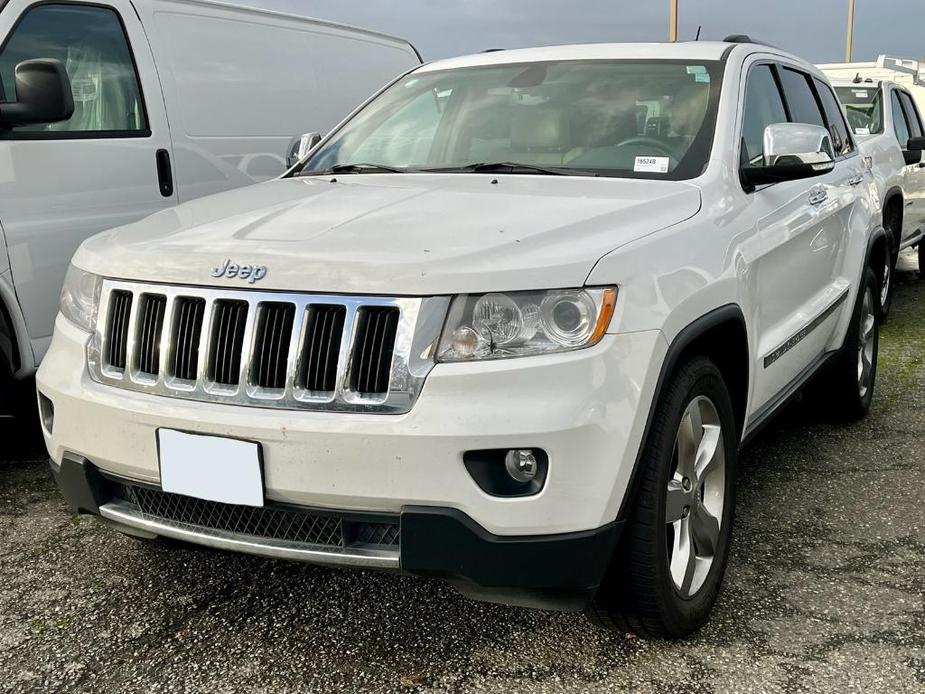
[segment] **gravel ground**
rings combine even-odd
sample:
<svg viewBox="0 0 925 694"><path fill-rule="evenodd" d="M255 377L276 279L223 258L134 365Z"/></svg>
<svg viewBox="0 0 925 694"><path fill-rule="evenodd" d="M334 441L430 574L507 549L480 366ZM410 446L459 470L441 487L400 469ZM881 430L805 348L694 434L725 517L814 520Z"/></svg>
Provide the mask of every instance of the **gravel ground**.
<svg viewBox="0 0 925 694"><path fill-rule="evenodd" d="M438 581L376 573L333 570L179 547L146 547L110 531L92 519L71 517L52 485L40 443L7 425L0 437L0 691L162 692L363 691L452 692L925 692L925 537L925 457L921 432L925 426L925 290L908 255L902 259L893 314L883 332L876 397L870 417L845 429L797 402L744 455L741 465L736 531L726 585L712 620L698 636L681 643L649 642L597 630L578 615L523 610L467 601Z"/></svg>

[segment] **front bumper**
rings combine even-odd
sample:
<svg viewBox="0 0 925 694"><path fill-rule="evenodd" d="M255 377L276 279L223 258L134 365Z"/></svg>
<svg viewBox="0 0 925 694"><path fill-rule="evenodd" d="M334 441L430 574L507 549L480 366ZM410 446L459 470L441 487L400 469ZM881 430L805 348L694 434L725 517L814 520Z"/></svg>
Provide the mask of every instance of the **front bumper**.
<svg viewBox="0 0 925 694"><path fill-rule="evenodd" d="M402 571L446 579L464 593L478 599L559 609L581 609L593 594L602 579L619 540L624 523L617 521L592 531L546 536L493 536L457 509L409 506L393 517L306 509L284 511L269 507L269 513L289 513L305 518L324 518L327 545L299 543L279 537L280 523L262 523L267 536L275 529L277 538L240 532L248 522L243 516L232 518L235 507L212 503L208 511L213 527L197 525L187 509L184 520L150 515L135 497L126 500L123 490L129 488L122 480L105 474L84 458L66 454L59 465L51 465L58 487L74 512L99 516L123 532L146 538L165 537L216 548L261 556L322 564ZM394 524L395 534L371 532L360 534L345 528L388 527ZM257 512L245 508L241 513L251 520ZM327 529L336 526L344 531L334 534ZM162 494L154 488L147 488L148 494ZM221 514L224 522L216 522Z"/></svg>
<svg viewBox="0 0 925 694"><path fill-rule="evenodd" d="M637 457L666 344L660 331L608 335L595 347L569 353L469 364L438 364L431 372L412 411L394 415L269 409L184 400L124 390L92 381L85 366L88 335L59 315L53 340L37 376L38 393L53 407L54 417L44 422L46 444L63 490L75 508L104 516L139 534L172 536L228 549L329 563L374 566L444 576L470 594L490 588L490 599L502 588L582 592L597 583L619 535L617 518ZM82 503L93 483L71 484L66 460L91 461L89 470L156 489L161 486L156 431L161 428L256 441L261 447L267 503L330 514L379 514L399 518L403 544L393 557L356 559L343 552L317 557L309 545L255 546L252 536L202 533L201 528L151 527L151 519L128 519L104 502ZM465 451L538 447L549 455L544 488L531 496L501 497L484 493L464 466ZM505 595L504 601L523 603L516 595Z"/></svg>

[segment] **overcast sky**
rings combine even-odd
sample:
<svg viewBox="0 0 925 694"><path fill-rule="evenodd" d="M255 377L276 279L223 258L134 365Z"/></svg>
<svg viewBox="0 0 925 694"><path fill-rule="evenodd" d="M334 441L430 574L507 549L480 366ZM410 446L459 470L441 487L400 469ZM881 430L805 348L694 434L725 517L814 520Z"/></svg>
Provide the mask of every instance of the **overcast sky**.
<svg viewBox="0 0 925 694"><path fill-rule="evenodd" d="M411 39L427 60L480 51L490 47L516 47L578 42L667 40L668 0L231 0L238 3L286 11L358 25ZM702 39L719 39L730 33L746 33L793 52L814 62L839 62L843 60L848 0L680 0L680 38L694 38L698 25L702 25ZM882 52L917 58L925 57L925 0L856 0L857 8L853 60L873 60Z"/></svg>

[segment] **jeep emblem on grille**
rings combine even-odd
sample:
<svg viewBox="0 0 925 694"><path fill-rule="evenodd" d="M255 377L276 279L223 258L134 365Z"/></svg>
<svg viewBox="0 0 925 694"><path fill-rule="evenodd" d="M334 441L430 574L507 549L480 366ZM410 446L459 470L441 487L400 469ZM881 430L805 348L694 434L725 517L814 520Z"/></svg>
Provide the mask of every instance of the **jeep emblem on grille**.
<svg viewBox="0 0 925 694"><path fill-rule="evenodd" d="M217 278L221 277L245 279L252 284L266 276L268 271L267 267L262 265L237 264L230 261L230 259L226 259L223 263L218 266L211 269L210 276Z"/></svg>

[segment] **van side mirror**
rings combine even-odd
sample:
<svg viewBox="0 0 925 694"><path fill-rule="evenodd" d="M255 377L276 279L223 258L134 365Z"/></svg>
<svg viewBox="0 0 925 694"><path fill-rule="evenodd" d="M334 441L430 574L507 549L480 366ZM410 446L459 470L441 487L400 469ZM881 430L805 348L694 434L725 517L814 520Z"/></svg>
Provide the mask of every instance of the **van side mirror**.
<svg viewBox="0 0 925 694"><path fill-rule="evenodd" d="M74 105L69 78L62 62L54 59L34 59L21 62L15 68L15 83L16 101L0 103L0 125L6 128L23 125L53 123L66 120L71 117L74 111Z"/></svg>
<svg viewBox="0 0 925 694"><path fill-rule="evenodd" d="M307 132L293 139L288 150L287 158L286 162L287 168L291 168L308 154L321 141L322 137L318 132Z"/></svg>
<svg viewBox="0 0 925 694"><path fill-rule="evenodd" d="M912 165L921 162L922 158L922 150L925 150L925 137L911 137L908 141L903 153L904 161L906 165Z"/></svg>
<svg viewBox="0 0 925 694"><path fill-rule="evenodd" d="M759 185L807 178L822 175L832 171L835 165L830 133L824 127L801 123L776 123L766 127L763 135L764 155L761 163L745 165L741 170L741 177L744 185L749 188Z"/></svg>

